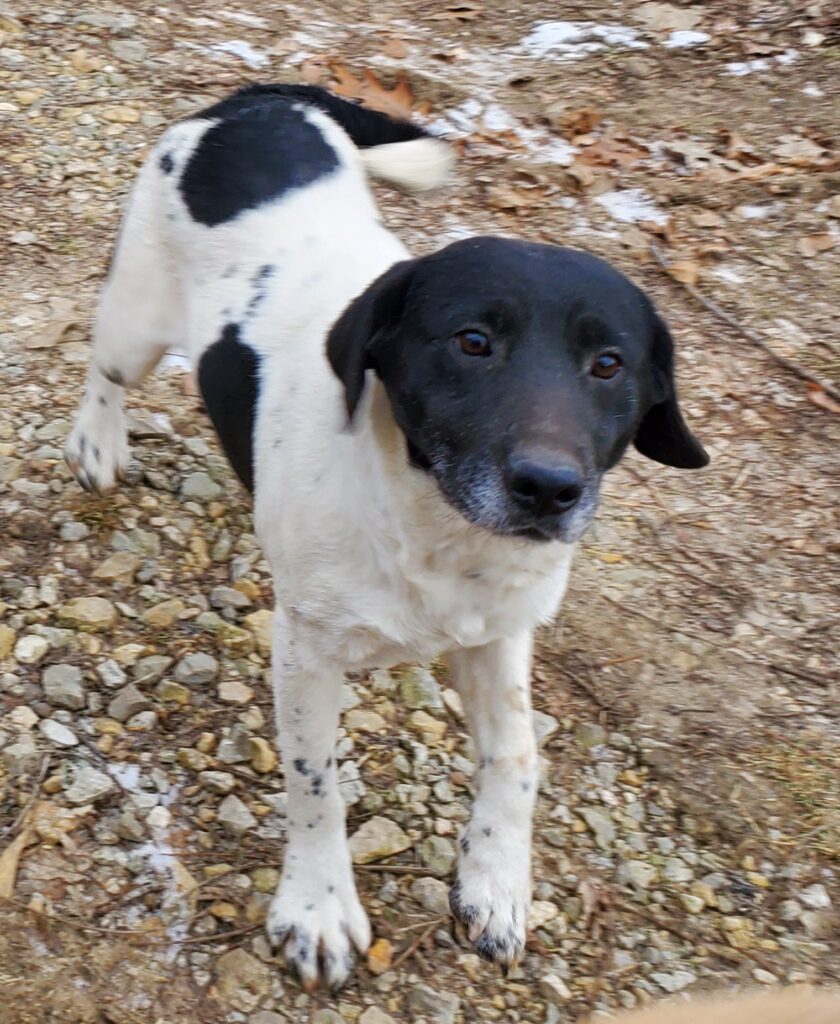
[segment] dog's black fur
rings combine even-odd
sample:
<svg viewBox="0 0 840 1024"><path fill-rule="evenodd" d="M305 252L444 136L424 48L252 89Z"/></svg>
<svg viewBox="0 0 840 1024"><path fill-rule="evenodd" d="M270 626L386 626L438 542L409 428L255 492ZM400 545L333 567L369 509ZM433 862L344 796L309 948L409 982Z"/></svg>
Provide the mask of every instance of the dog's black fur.
<svg viewBox="0 0 840 1024"><path fill-rule="evenodd" d="M572 539L584 514L594 510L601 475L617 463L631 441L645 456L670 466L698 469L709 459L684 422L677 401L673 369L673 344L667 328L644 293L610 265L590 254L557 247L489 237L456 242L435 254L394 265L349 306L328 337L328 355L334 370L344 384L347 409L351 419L362 393L365 370L372 369L383 382L414 465L432 472L445 496L466 518L500 532L542 539ZM487 508L482 481L510 480L524 460L557 482L557 493L572 494L571 502L528 502L516 493L505 507ZM490 343L489 355L467 355L458 346L463 332L476 332ZM609 381L593 375L593 363L605 353L621 360L620 371ZM572 492L561 488L573 480Z"/></svg>

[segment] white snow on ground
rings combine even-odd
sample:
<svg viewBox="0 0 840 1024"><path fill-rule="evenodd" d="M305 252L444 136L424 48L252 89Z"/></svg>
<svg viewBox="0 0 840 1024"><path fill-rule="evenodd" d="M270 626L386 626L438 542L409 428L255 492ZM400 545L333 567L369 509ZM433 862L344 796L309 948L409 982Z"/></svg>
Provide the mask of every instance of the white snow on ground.
<svg viewBox="0 0 840 1024"><path fill-rule="evenodd" d="M595 197L593 201L602 207L616 220L628 223L648 221L659 224L664 224L668 219L666 214L657 207L653 199L643 189L624 189L607 192Z"/></svg>
<svg viewBox="0 0 840 1024"><path fill-rule="evenodd" d="M267 55L257 50L246 41L240 40L232 40L221 43L212 44L211 51L230 54L239 58L250 68L257 69L268 63L269 59Z"/></svg>
<svg viewBox="0 0 840 1024"><path fill-rule="evenodd" d="M557 21L539 23L521 42L521 47L533 57L548 57L558 60L576 60L611 46L619 46L635 49L647 48L648 44L639 39L639 31L631 27L613 24L604 26L594 22L577 22Z"/></svg>
<svg viewBox="0 0 840 1024"><path fill-rule="evenodd" d="M667 48L682 48L698 46L710 42L712 37L705 32L692 30L677 30L672 32L663 44Z"/></svg>

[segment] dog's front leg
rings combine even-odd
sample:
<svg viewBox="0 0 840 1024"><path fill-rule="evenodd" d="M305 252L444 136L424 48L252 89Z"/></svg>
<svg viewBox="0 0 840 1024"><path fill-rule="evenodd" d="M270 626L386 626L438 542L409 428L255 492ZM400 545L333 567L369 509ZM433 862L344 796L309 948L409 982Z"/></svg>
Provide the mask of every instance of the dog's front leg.
<svg viewBox="0 0 840 1024"><path fill-rule="evenodd" d="M478 647L462 649L447 655L455 685L463 700L467 720L478 751L477 792L471 818L461 840L461 856L450 902L454 915L464 924L479 956L500 964L505 971L517 960L523 950L530 897L531 824L537 786L537 753L530 705L531 634Z"/></svg>
<svg viewBox="0 0 840 1024"><path fill-rule="evenodd" d="M312 988L321 980L334 989L343 985L354 966L353 946L362 953L370 945L370 927L356 892L345 829L345 807L338 788L335 748L343 674L337 666L311 655L295 634L281 608L277 608L274 621L273 673L279 744L283 758L288 798L288 839L281 880L268 912L267 929L272 946L282 949L290 966L297 972L306 988Z"/></svg>

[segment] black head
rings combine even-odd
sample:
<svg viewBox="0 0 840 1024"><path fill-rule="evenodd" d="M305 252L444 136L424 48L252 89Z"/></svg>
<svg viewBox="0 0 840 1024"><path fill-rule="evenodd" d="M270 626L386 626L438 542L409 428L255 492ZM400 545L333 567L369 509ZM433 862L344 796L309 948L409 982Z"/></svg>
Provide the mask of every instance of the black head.
<svg viewBox="0 0 840 1024"><path fill-rule="evenodd" d="M601 475L617 463L631 441L650 459L679 468L699 468L709 459L682 419L675 392L673 343L667 328L644 293L603 260L575 250L494 238L475 238L455 243L428 257L397 263L352 302L330 332L327 356L344 387L348 414L352 418L363 391L366 370L372 369L383 382L413 466L432 474L445 498L471 522L498 533L543 540L577 540L595 514Z"/></svg>

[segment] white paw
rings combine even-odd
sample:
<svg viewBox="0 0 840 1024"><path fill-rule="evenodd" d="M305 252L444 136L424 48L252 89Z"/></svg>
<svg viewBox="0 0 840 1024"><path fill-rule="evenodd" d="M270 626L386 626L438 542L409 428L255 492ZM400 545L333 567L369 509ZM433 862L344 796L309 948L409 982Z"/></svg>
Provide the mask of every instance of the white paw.
<svg viewBox="0 0 840 1024"><path fill-rule="evenodd" d="M321 980L332 990L338 989L346 982L355 964L354 946L361 955L367 951L371 940L370 925L356 893L349 860L346 867L327 870L320 856L312 864L312 856L288 854L283 877L270 906L267 921L267 932L272 947L282 951L290 968L297 973L305 989L312 990Z"/></svg>
<svg viewBox="0 0 840 1024"><path fill-rule="evenodd" d="M103 492L111 489L122 476L129 460L126 419L121 402L115 398L107 398L103 395L87 394L80 408L74 425L65 447L65 458L69 467L82 487L88 491Z"/></svg>
<svg viewBox="0 0 840 1024"><path fill-rule="evenodd" d="M499 964L505 973L515 964L525 948L526 925L530 900L530 873L528 853L522 854L521 850L478 831L478 835L469 837L462 845L465 849L459 862L456 882L450 893L450 905L453 915L463 924L476 951L483 959Z"/></svg>

